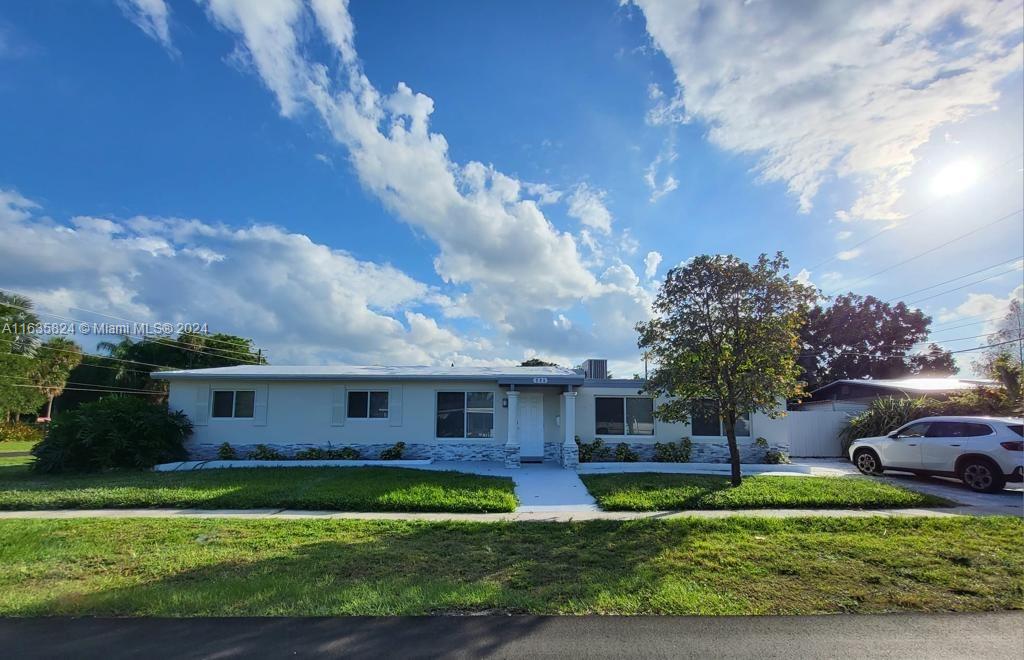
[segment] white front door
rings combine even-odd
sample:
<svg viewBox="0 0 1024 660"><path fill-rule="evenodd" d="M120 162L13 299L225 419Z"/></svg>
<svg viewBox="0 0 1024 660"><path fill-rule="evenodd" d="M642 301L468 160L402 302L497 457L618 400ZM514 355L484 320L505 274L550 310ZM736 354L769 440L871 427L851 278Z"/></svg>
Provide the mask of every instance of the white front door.
<svg viewBox="0 0 1024 660"><path fill-rule="evenodd" d="M519 395L519 418L518 435L520 447L520 454L523 459L542 459L544 454L543 415L543 395L539 393L524 393Z"/></svg>

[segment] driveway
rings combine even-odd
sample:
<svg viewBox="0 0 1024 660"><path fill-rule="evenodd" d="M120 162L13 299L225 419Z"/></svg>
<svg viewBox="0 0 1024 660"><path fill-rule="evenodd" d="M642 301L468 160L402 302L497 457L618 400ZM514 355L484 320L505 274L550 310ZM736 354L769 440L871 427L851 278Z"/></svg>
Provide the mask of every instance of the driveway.
<svg viewBox="0 0 1024 660"><path fill-rule="evenodd" d="M877 478L897 486L945 498L964 505L949 511L968 514L992 514L1024 516L1024 484L1018 483L1009 484L1002 492L989 494L974 492L955 479L939 477L924 478L901 472L887 471L880 477L863 477L850 462L839 459L796 459L797 463L840 471L845 475L863 478Z"/></svg>
<svg viewBox="0 0 1024 660"><path fill-rule="evenodd" d="M399 657L404 658L546 658L633 657L656 658L789 658L812 657L894 658L1017 658L1024 643L1024 612L998 612L975 614L832 615L801 617L621 617L463 616L415 617L154 619L66 618L0 619L0 647L12 658L216 658L343 656L361 658Z"/></svg>

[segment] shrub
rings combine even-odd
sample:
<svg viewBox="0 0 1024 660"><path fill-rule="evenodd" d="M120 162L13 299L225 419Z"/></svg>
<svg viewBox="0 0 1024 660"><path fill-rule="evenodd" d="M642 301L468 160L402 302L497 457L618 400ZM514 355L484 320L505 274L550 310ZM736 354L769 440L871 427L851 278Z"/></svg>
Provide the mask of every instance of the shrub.
<svg viewBox="0 0 1024 660"><path fill-rule="evenodd" d="M45 438L31 450L36 459L32 465L33 470L44 473L97 471L110 468L149 468L160 463L184 460L188 457L183 444L192 431L192 425L183 412L168 412L164 406L134 397L109 397L83 404L76 409L60 413L50 424Z"/></svg>
<svg viewBox="0 0 1024 660"><path fill-rule="evenodd" d="M579 451L579 462L584 463L606 460L611 454L611 448L606 446L601 438L596 438L592 443L583 443L577 435L576 440Z"/></svg>
<svg viewBox="0 0 1024 660"><path fill-rule="evenodd" d="M238 459L238 455L235 449L228 443L224 442L219 446L217 454L219 460L234 460Z"/></svg>
<svg viewBox="0 0 1024 660"><path fill-rule="evenodd" d="M382 460L400 460L404 452L406 446L404 442L397 442L394 446L381 451L380 458Z"/></svg>
<svg viewBox="0 0 1024 660"><path fill-rule="evenodd" d="M623 442L617 445L615 451L615 457L618 462L637 462L639 459L639 454L635 451L632 450L628 444Z"/></svg>
<svg viewBox="0 0 1024 660"><path fill-rule="evenodd" d="M257 444L248 454L248 459L253 460L282 460L286 458L277 450L265 444Z"/></svg>
<svg viewBox="0 0 1024 660"><path fill-rule="evenodd" d="M0 424L0 442L31 442L35 444L41 441L44 436L44 426L39 424L30 424L16 422Z"/></svg>
<svg viewBox="0 0 1024 660"><path fill-rule="evenodd" d="M654 460L657 462L682 463L689 462L691 457L692 449L692 441L687 437L682 437L679 442L655 443L654 450Z"/></svg>
<svg viewBox="0 0 1024 660"><path fill-rule="evenodd" d="M939 402L923 398L916 399L888 397L873 400L865 411L851 418L846 427L839 433L844 454L848 451L850 445L855 439L884 435L912 420L931 415Z"/></svg>
<svg viewBox="0 0 1024 660"><path fill-rule="evenodd" d="M302 460L357 460L361 458L360 453L357 449L351 447L337 448L339 449L314 447L299 451L295 455L295 459Z"/></svg>
<svg viewBox="0 0 1024 660"><path fill-rule="evenodd" d="M765 458L765 462L769 464L789 464L791 461L787 452L777 449L769 449L766 453Z"/></svg>

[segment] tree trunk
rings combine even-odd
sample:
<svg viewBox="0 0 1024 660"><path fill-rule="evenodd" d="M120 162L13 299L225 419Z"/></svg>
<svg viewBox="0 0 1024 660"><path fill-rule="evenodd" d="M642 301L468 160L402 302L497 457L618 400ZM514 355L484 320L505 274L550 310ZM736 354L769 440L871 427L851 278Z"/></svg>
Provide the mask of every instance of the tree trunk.
<svg viewBox="0 0 1024 660"><path fill-rule="evenodd" d="M46 418L49 419L51 418L52 406L54 397L49 395L48 402L46 412Z"/></svg>
<svg viewBox="0 0 1024 660"><path fill-rule="evenodd" d="M736 418L734 413L727 412L724 419L730 456L731 474L731 484L735 487L741 485L742 479L740 464L740 456L736 439L735 426Z"/></svg>

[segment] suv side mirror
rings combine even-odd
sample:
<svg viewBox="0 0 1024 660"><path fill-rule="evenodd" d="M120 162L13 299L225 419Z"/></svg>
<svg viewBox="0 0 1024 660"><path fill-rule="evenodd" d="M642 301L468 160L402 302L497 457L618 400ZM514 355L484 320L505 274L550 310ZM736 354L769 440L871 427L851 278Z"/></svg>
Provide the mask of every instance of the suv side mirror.
<svg viewBox="0 0 1024 660"><path fill-rule="evenodd" d="M897 432L895 431L887 435L891 439L897 439L900 437Z"/></svg>

